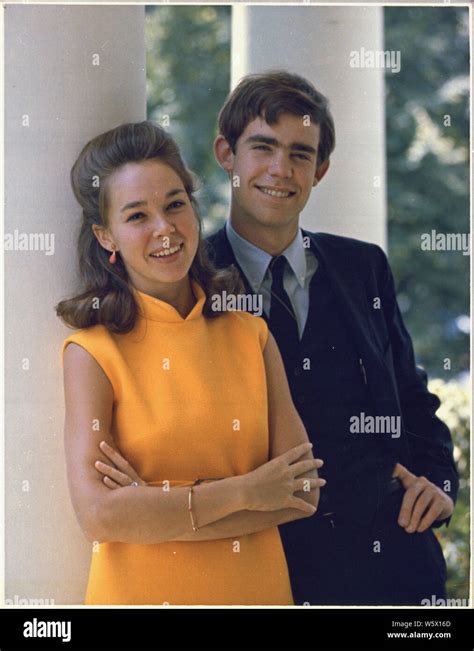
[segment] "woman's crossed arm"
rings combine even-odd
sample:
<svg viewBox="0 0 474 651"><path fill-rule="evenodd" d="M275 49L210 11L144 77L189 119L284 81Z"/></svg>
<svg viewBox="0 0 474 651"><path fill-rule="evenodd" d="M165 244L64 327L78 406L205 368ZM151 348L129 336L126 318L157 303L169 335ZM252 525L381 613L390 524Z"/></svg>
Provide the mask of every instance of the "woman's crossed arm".
<svg viewBox="0 0 474 651"><path fill-rule="evenodd" d="M207 540L242 535L274 526L295 519L311 515L315 512L319 494L319 487L325 481L316 479L317 461L312 458L305 430L292 403L280 354L270 334L264 355L268 383L271 460L250 473L196 486L193 490L193 513L200 530L193 532L188 510L189 488L173 488L169 491L142 485L111 490L95 463L99 460L110 468L111 460L98 445L103 439L114 449L114 443L110 434L113 400L113 390L106 375L91 355L81 347L71 343L64 352L64 375L66 406L65 441L69 488L78 520L87 538L92 541L150 544L174 540ZM93 422L100 422L100 428L92 426Z"/></svg>
<svg viewBox="0 0 474 651"><path fill-rule="evenodd" d="M307 432L295 407L292 400L280 352L270 331L264 353L264 358L267 382L269 420L270 458L275 459L295 447L308 442ZM206 526L198 532L190 532L176 539L185 541L200 540L208 540L250 534L291 521L304 518L311 514L296 508L285 508L271 511L255 511L245 510L230 515ZM319 487L325 484L325 480L318 480L317 484L307 481L318 477L316 468L323 466L320 460L314 469L306 472L301 477L304 481L303 490L294 494L316 509L319 502ZM309 449L300 459L313 460L313 452Z"/></svg>

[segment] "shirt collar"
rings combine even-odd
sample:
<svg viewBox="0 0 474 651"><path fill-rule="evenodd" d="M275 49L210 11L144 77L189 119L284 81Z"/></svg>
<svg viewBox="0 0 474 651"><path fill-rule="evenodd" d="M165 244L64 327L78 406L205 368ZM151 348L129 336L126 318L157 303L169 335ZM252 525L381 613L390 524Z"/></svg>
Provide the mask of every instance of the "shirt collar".
<svg viewBox="0 0 474 651"><path fill-rule="evenodd" d="M272 258L272 256L239 235L232 227L229 220L226 221L226 234L235 256L238 263L254 291L258 293L263 282L267 270Z"/></svg>
<svg viewBox="0 0 474 651"><path fill-rule="evenodd" d="M226 234L235 256L238 263L248 280L252 288L255 292L259 291L272 258L272 256L239 235L232 226L229 219L226 223ZM301 229L298 229L297 235L287 248L280 254L285 256L296 278L299 285L304 289L307 266L304 243Z"/></svg>
<svg viewBox="0 0 474 651"><path fill-rule="evenodd" d="M296 236L287 248L282 253L286 258L296 278L299 285L304 289L307 267L306 258L302 232L300 228L299 228Z"/></svg>

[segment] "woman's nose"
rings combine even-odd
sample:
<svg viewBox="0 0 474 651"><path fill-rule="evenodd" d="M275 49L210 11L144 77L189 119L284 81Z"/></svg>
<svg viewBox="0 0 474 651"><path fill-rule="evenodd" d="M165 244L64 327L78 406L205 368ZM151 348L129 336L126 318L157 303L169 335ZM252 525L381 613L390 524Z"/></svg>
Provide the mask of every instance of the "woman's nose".
<svg viewBox="0 0 474 651"><path fill-rule="evenodd" d="M158 238L172 233L176 230L174 224L169 220L165 217L161 215L157 215L153 221L153 237Z"/></svg>

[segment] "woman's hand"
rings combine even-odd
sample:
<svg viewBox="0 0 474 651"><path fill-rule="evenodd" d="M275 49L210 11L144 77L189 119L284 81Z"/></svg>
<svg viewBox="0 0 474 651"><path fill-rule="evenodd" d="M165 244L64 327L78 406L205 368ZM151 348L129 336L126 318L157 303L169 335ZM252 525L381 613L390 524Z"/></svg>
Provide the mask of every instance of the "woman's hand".
<svg viewBox="0 0 474 651"><path fill-rule="evenodd" d="M317 511L315 507L304 500L293 494L299 491L307 491L326 485L326 480L318 478L299 477L322 466L324 461L317 459L297 461L303 456L310 452L313 444L306 442L295 447L259 467L246 475L246 482L248 510L265 511L273 511L288 508L295 508L311 515Z"/></svg>
<svg viewBox="0 0 474 651"><path fill-rule="evenodd" d="M140 486L147 486L147 483L142 480L129 463L120 453L115 450L104 441L100 442L99 446L103 454L111 461L111 465L98 461L95 464L96 469L104 475L103 481L109 488L113 489L130 486L135 482Z"/></svg>

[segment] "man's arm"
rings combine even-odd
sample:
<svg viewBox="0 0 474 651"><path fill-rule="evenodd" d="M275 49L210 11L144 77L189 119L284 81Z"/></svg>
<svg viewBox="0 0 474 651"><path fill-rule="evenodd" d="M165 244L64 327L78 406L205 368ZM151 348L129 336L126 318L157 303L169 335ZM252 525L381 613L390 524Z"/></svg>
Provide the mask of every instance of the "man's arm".
<svg viewBox="0 0 474 651"><path fill-rule="evenodd" d="M435 414L441 403L438 398L427 390L427 373L416 366L412 342L404 324L397 302L393 276L385 254L379 249L381 258L382 298L382 307L389 334L393 366L400 400L402 415L413 466L408 469L418 477L423 477L440 489L454 502L456 498L459 484L457 472L453 456L453 446L449 429ZM433 526L439 526L450 519L434 521Z"/></svg>

